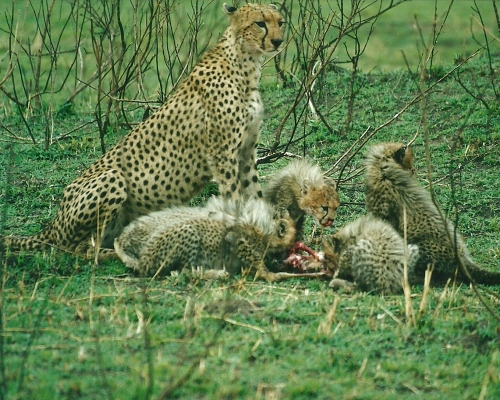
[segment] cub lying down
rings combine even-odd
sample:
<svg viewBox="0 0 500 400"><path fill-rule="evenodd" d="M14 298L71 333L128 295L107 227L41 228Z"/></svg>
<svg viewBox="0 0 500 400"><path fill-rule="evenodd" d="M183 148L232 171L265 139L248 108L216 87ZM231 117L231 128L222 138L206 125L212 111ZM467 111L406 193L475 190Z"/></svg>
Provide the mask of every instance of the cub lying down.
<svg viewBox="0 0 500 400"><path fill-rule="evenodd" d="M377 291L389 294L402 292L404 275L404 263L406 259L408 273L411 281L415 265L419 257L419 250L417 245L407 245L405 250L403 238L386 222L369 214L362 217L345 226L335 233L324 237L322 243L324 255L324 266L333 271L335 275L329 286L336 288L343 288L349 291L356 288L366 291Z"/></svg>
<svg viewBox="0 0 500 400"><path fill-rule="evenodd" d="M295 225L286 211L276 212L272 206L259 199L240 201L211 198L205 207L173 207L141 217L130 224L115 241L114 245L117 254L127 266L144 275L151 275L161 271L168 272L186 267L200 267L211 270L225 270L232 274L247 269L257 270L258 275L268 280L279 280L291 276L302 276L299 274L272 273L266 270L265 258L292 246L295 238Z"/></svg>

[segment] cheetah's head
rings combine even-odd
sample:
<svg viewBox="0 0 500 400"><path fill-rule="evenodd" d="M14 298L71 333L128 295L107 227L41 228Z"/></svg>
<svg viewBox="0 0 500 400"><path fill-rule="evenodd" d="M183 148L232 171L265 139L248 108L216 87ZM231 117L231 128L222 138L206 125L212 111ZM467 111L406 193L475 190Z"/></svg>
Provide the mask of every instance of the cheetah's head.
<svg viewBox="0 0 500 400"><path fill-rule="evenodd" d="M288 249L292 247L296 239L297 232L296 231L295 223L286 210L280 210L279 214L273 222L274 232L268 236L269 251L273 252L274 251L279 252L285 249Z"/></svg>
<svg viewBox="0 0 500 400"><path fill-rule="evenodd" d="M334 221L336 211L340 204L339 198L334 180L326 178L320 186L313 185L307 178L303 181L302 196L299 202L300 208L308 215L312 216L320 227L328 227L332 225Z"/></svg>
<svg viewBox="0 0 500 400"><path fill-rule="evenodd" d="M336 275L342 272L344 273L348 271L341 271L342 265L346 266L346 258L348 261L351 257L349 250L356 243L357 239L355 233L345 227L338 230L334 235L325 235L322 240L322 248L324 260L323 264L325 267Z"/></svg>
<svg viewBox="0 0 500 400"><path fill-rule="evenodd" d="M230 19L231 27L244 50L254 56L260 56L264 54L271 54L277 52L283 41L284 19L279 12L275 5L246 4L239 9L224 4L223 9Z"/></svg>
<svg viewBox="0 0 500 400"><path fill-rule="evenodd" d="M375 168L379 169L383 172L388 168L392 168L396 166L412 174L414 173L413 159L414 161L413 153L410 147L401 143L389 143L380 143L373 146L369 151L366 158L366 164L367 168Z"/></svg>

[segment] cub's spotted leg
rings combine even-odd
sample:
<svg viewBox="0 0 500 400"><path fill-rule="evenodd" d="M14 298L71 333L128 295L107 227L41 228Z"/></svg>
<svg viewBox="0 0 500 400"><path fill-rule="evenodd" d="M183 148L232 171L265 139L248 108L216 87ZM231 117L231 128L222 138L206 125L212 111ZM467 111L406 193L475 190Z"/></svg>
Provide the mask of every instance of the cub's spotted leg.
<svg viewBox="0 0 500 400"><path fill-rule="evenodd" d="M57 242L61 243L63 249L73 251L78 255L91 259L95 257L95 252L99 250L98 258L103 259L112 257L114 253L113 246L113 240L121 231L126 221L122 221L120 211L127 197L125 180L120 172L114 169L81 176L70 184L64 192L61 204L52 226L53 234L59 236Z"/></svg>

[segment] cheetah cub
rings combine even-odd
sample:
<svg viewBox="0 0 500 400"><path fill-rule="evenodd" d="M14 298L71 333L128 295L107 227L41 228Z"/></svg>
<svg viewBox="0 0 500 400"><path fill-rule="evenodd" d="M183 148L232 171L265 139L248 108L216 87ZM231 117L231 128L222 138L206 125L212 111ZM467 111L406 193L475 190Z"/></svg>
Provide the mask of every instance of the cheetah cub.
<svg viewBox="0 0 500 400"><path fill-rule="evenodd" d="M171 206L185 204L198 193L215 177L222 197L235 199L261 197L262 193L258 181L255 150L261 126L263 107L259 91L262 56L276 53L283 41L284 20L275 5L245 4L239 9L224 4L223 9L229 19L229 25L214 48L205 53L177 89L157 111L137 126L110 150L86 170L65 189L57 214L48 229L32 237L5 237L5 246L13 251L26 250L42 250L51 246L89 258L94 257L98 248L100 259L113 256L113 242L127 224L141 216Z"/></svg>
<svg viewBox="0 0 500 400"><path fill-rule="evenodd" d="M331 288L343 288L349 291L356 289L367 291L375 291L390 294L400 293L403 289L404 269L405 259L409 278L411 281L414 268L419 256L418 245L407 245L406 250L402 237L386 222L371 215L365 215L343 227L334 234L325 236L322 242L324 257L323 265L334 272L335 276L330 283Z"/></svg>
<svg viewBox="0 0 500 400"><path fill-rule="evenodd" d="M266 201L278 208L287 208L291 218L295 221L298 239L301 239L303 235L303 226L306 214L313 217L317 224L323 227L331 226L334 220L336 211L340 203L335 182L331 179L324 176L318 165L314 165L303 159L299 159L293 161L284 168L273 175L263 189L263 196Z"/></svg>
<svg viewBox="0 0 500 400"><path fill-rule="evenodd" d="M401 236L404 232L403 214L406 209L406 227L408 243L418 246L420 256L415 268L416 275L423 277L428 264L433 266L432 277L438 280L444 280L454 277L458 268L458 278L466 282L473 281L479 283L493 285L500 284L500 273L486 270L478 266L471 257L461 237L457 233L455 241L455 229L452 223L447 220L443 223L439 212L427 191L421 187L414 176L413 159L412 149L400 143L381 143L372 147L367 154L365 163L366 169L365 181L366 201L366 207L369 212L391 224ZM467 276L460 267L458 257L468 271Z"/></svg>
<svg viewBox="0 0 500 400"><path fill-rule="evenodd" d="M294 222L285 214L281 218L275 219L276 213L272 207L260 199L251 199L247 201L238 201L212 198L205 207L173 207L141 217L130 224L114 242L115 251L126 265L144 275L154 274L161 268L162 272L168 272L186 267L201 267L205 269L225 269L230 273L235 273L248 268L258 269L263 267L265 256L284 249L292 245L295 234Z"/></svg>

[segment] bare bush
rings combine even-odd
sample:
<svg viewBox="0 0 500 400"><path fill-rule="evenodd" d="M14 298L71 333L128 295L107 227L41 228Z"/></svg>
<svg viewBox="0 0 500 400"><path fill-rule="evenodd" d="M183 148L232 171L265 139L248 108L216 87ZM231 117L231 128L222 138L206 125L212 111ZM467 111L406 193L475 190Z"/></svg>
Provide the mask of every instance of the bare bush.
<svg viewBox="0 0 500 400"><path fill-rule="evenodd" d="M215 1L192 0L188 3L177 0L159 2L154 0L125 2L114 0L91 1L87 0L64 1L58 0L27 0L25 4L13 1L6 18L8 51L0 61L3 73L0 83L0 90L5 94L24 123L23 129L4 128L10 140L38 142L39 138L32 131L33 120L44 123L45 129L43 141L45 149L60 139L69 136L68 132L54 136L54 118L58 112L70 110L76 102L92 105L103 152L105 148L104 139L108 131L121 122L130 127L130 118L137 109L150 108L164 101L168 93L190 69L200 54L214 38L210 32L216 21L206 10L217 5Z"/></svg>
<svg viewBox="0 0 500 400"><path fill-rule="evenodd" d="M471 17L471 36L480 48L484 48L487 56L489 67L488 75L490 84L486 87L474 86L471 87L469 82L465 83L462 77L462 71L457 71L456 80L469 95L479 102L490 112L497 110L500 105L500 90L499 92L500 75L498 71L498 65L495 65L497 56L496 57L492 48L492 43L500 43L499 37L489 30L486 27L482 12L475 0L473 10L474 14ZM495 17L498 29L498 34L500 34L500 19L497 8L496 1L492 1L493 14ZM481 28L482 37L480 38L475 35L473 25L477 25Z"/></svg>
<svg viewBox="0 0 500 400"><path fill-rule="evenodd" d="M45 148L71 135L75 130L55 133L55 117L83 104L94 112L88 123L97 124L101 148L104 153L106 133L122 125L129 129L141 116L145 118L157 105L163 103L170 92L189 71L199 56L217 37L215 26L219 26L224 17L219 11L223 0L158 1L78 0L26 0L26 2L12 2L5 18L8 50L0 61L1 72L0 89L6 96L10 105L23 121L23 127L2 126L9 140L37 142L41 140L33 131L33 121L44 125L43 144ZM359 63L368 45L378 18L408 0L355 0L348 2L337 0L283 0L281 10L287 19L288 43L283 52L272 60L276 76L284 86L299 85L295 99L284 112L274 134L274 140L270 147L262 150L260 163L272 162L287 152L292 144L300 144L321 124L331 135L343 139L351 131L355 115L355 101L362 84L359 75ZM325 73L340 71L350 77L349 91L336 98L333 106L325 106L322 101ZM482 24L483 38L475 37L476 41L486 48L491 61L489 91L498 100L498 77L489 43L497 38L485 29L481 13L476 5L474 24ZM468 92L488 108L491 102L483 93L485 89L466 86L457 70L456 78ZM332 122L327 116L332 107L345 109L345 120ZM494 12L497 16L496 2L492 1ZM439 36L439 31L435 29L434 42ZM432 69L432 54L427 66Z"/></svg>
<svg viewBox="0 0 500 400"><path fill-rule="evenodd" d="M373 26L379 17L407 0L383 2L358 0L350 2L347 7L344 1L327 2L328 7L324 8L324 3L316 0L301 0L298 5L292 1L283 1L282 12L287 16L290 47L295 47L295 51L285 50L280 74L286 86L289 80L287 75L300 82L300 88L295 99L283 116L275 133L275 139L270 149L267 150L262 162L268 162L279 158L286 153L291 145L305 139L310 133L307 129L308 120L312 117L307 113L310 108L313 118L319 120L332 135L343 136L350 130L353 117L353 108L356 91L355 83L359 68L359 59L365 50L373 31ZM347 103L347 118L341 131L333 129L327 119L315 104L313 89L317 81L321 87L324 71L332 71L342 65L349 65L351 69L351 89L347 97L338 100ZM284 129L287 124L292 128L287 138L282 139ZM302 129L301 135L297 132Z"/></svg>

